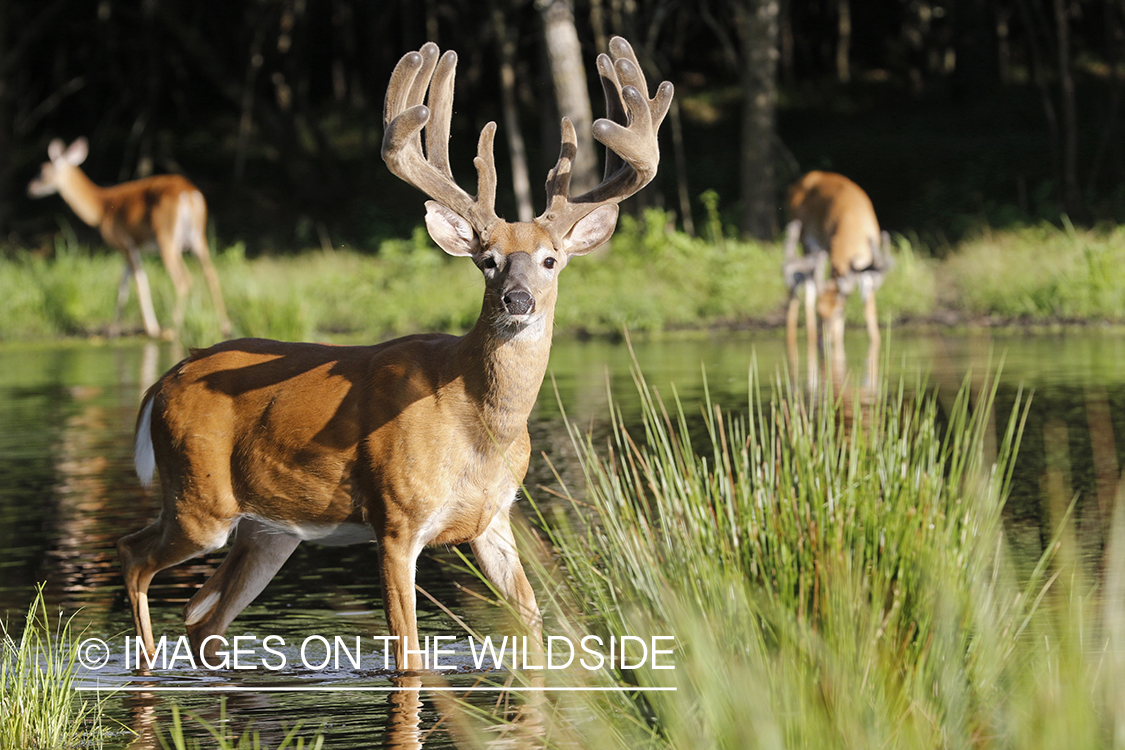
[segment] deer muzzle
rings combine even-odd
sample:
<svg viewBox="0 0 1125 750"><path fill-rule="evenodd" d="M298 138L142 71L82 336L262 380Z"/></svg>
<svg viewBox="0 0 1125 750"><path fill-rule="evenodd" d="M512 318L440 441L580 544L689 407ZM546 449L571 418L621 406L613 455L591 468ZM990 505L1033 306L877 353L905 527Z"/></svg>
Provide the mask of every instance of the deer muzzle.
<svg viewBox="0 0 1125 750"><path fill-rule="evenodd" d="M524 289L517 288L507 291L502 297L502 301L507 312L513 316L527 315L533 311L535 306L535 300L531 293Z"/></svg>

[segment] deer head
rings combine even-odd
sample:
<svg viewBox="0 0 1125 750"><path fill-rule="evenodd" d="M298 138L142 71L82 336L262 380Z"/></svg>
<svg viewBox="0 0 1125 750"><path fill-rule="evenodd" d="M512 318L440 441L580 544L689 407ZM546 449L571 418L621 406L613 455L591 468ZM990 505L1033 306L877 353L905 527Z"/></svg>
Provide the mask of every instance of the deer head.
<svg viewBox="0 0 1125 750"><path fill-rule="evenodd" d="M450 50L439 56L438 47L431 42L403 57L393 72L385 101L382 155L391 172L428 195L426 222L431 237L447 254L471 257L486 278L486 303L498 328L520 327L551 319L559 274L572 257L588 253L605 243L615 230L619 202L640 190L655 176L659 159L657 132L671 102L674 87L668 82L661 83L654 98L649 100L647 84L630 44L618 36L610 41L610 55L601 54L596 61L607 103L607 117L593 123L593 136L608 148L604 178L598 186L577 198L569 195L571 168L576 149L576 135L569 118L562 119L562 145L558 161L547 177L547 210L532 222L509 223L498 217L495 210L497 178L493 152L496 123L490 122L481 130L474 164L478 175L477 194L473 198L454 182L449 162L448 145L457 54Z"/></svg>

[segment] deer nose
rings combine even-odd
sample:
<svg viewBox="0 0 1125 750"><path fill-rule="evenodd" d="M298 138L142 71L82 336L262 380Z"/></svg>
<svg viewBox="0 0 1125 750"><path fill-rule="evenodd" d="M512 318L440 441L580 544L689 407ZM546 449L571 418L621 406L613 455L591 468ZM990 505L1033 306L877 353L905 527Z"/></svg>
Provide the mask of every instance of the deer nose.
<svg viewBox="0 0 1125 750"><path fill-rule="evenodd" d="M527 290L517 289L508 292L503 295L502 301L508 313L512 315L524 315L530 313L534 308L534 298Z"/></svg>

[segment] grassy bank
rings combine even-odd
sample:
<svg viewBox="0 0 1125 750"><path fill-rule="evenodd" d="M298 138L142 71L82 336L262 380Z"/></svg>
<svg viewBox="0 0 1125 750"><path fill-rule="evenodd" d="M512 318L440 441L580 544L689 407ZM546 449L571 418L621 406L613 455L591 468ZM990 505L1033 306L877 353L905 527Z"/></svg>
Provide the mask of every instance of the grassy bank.
<svg viewBox="0 0 1125 750"><path fill-rule="evenodd" d="M481 281L473 264L443 255L420 228L411 239L384 242L376 254L345 250L248 259L237 245L219 254L218 265L236 334L289 339L368 341L420 330L464 331L479 313ZM560 332L617 335L625 325L634 331L782 324L786 293L780 277L781 248L774 244L695 239L671 230L664 214L651 211L643 222L625 216L609 250L575 261L562 276L557 319ZM1114 269L1125 266L1125 230L1077 231L1044 226L978 236L961 244L938 263L902 237L897 238L896 267L878 296L882 321L994 322L1125 321L1125 286L1114 282ZM17 253L0 261L0 341L103 334L112 320L121 262L118 256L77 246L62 233L50 258ZM190 345L219 339L218 325L197 267L190 261L196 277L183 334ZM170 281L155 258L147 259L158 317L168 324L173 297ZM125 311L126 328L140 329L135 293ZM861 304L853 299L848 312L858 322Z"/></svg>
<svg viewBox="0 0 1125 750"><path fill-rule="evenodd" d="M617 748L801 748L865 747L1088 748L1120 747L1125 718L1125 601L1120 570L1125 563L1125 519L1121 502L1105 560L1105 577L1093 577L1076 563L1067 525L1042 559L1018 560L1008 545L1001 517L1020 431L1020 408L1006 425L991 423L993 392L988 385L941 405L931 396L912 397L901 385L883 389L865 410L825 398L812 416L782 387L747 417L705 406L705 435L688 426L699 418L696 406L662 402L640 381L646 409L643 428L616 427L607 447L572 435L585 467L585 486L572 488L572 503L542 519L561 568L548 563L539 570L552 632L579 639L585 634L675 635L674 670L619 670L606 684L674 687L677 691L639 694L570 694L544 711L550 746Z"/></svg>
<svg viewBox="0 0 1125 750"><path fill-rule="evenodd" d="M96 698L88 700L74 689L78 679L78 644L69 617L56 616L53 626L41 590L30 605L23 624L0 622L0 750L23 750L27 748L100 747L108 729L102 717L103 700Z"/></svg>

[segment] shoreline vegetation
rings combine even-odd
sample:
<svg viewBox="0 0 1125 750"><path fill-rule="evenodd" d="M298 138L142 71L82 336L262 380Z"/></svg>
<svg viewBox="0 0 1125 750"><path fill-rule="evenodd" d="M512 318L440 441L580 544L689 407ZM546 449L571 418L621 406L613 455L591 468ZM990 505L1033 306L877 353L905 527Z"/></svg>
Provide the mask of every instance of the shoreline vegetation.
<svg viewBox="0 0 1125 750"><path fill-rule="evenodd" d="M215 254L236 336L354 343L380 340L417 331L463 332L477 319L480 302L480 279L474 265L443 255L419 226L411 238L384 240L375 252L346 249L249 258L239 243ZM1125 228L1076 229L1064 219L1061 228L1050 224L981 231L952 247L939 260L907 235L893 235L895 266L877 296L881 325L1053 327L1064 324L1125 324L1125 289L1114 272L1125 265ZM562 300L556 315L557 336L616 337L626 328L641 336L685 330L783 328L787 293L781 278L782 245L728 239L714 224L706 240L675 231L672 215L650 208L641 219L625 215L609 247L574 263L560 279ZM99 246L85 247L65 225L50 252L7 251L0 259L0 342L99 337L110 327L122 265L120 256ZM187 345L204 345L222 338L198 266L188 259L195 279L181 336ZM155 256L145 256L158 317L166 321L174 298L170 280ZM126 332L141 330L135 291L131 291L121 325ZM858 294L847 306L850 325L862 320Z"/></svg>

